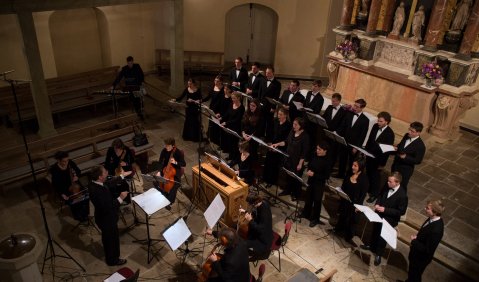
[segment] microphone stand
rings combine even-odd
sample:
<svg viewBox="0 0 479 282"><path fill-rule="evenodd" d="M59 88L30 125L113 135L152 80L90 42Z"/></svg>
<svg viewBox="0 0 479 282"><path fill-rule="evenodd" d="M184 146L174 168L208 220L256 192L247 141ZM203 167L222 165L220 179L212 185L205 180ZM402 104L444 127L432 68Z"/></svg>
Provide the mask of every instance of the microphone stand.
<svg viewBox="0 0 479 282"><path fill-rule="evenodd" d="M18 100L15 89L15 85L19 82L32 82L28 80L19 80L9 79L5 76L9 73L14 72L11 70L0 74L2 80L10 84L11 89L15 104L21 132L23 139L23 141L28 159L35 189L40 207L43 221L47 237L47 244L43 260L42 268L41 272L43 275L44 271L45 263L50 259L52 263L52 274L55 279L55 258L58 257L69 259L71 260L85 272L85 268L76 260L57 242L52 238L49 228L45 212L45 210L40 194L34 168L33 163L26 138L19 106ZM54 245L61 249L65 255L60 255L55 252Z"/></svg>

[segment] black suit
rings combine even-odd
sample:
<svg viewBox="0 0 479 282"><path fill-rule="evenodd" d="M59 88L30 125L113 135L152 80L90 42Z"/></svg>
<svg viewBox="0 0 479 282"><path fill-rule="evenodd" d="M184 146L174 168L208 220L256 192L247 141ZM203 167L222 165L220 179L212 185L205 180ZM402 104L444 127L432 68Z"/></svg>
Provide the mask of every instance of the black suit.
<svg viewBox="0 0 479 282"><path fill-rule="evenodd" d="M258 72L256 76L252 73L251 74L249 77L248 82L246 88L252 90L251 96L254 98L258 98L259 96L259 90L261 86L263 80L265 80L265 78L262 74ZM254 81L253 82L253 77L255 77Z"/></svg>
<svg viewBox="0 0 479 282"><path fill-rule="evenodd" d="M358 117L354 125L352 125L353 117L356 115L352 112L347 112L345 118L340 126L338 134L344 137L347 143L360 147L362 147L369 128L369 119L362 112ZM341 146L339 150L339 159L338 176L344 176L345 172L349 170L355 155L352 154L352 148L348 146Z"/></svg>
<svg viewBox="0 0 479 282"><path fill-rule="evenodd" d="M312 95L313 97L312 91L308 91L303 106L304 107L312 109L314 114L320 114L324 103L324 99L322 95L318 92L311 100Z"/></svg>
<svg viewBox="0 0 479 282"><path fill-rule="evenodd" d="M230 82L238 82L240 83L240 87L239 87L242 92L245 92L246 86L248 82L248 72L245 67L242 66L239 70L238 76L236 71L237 71L236 67L234 67L231 69L229 74Z"/></svg>
<svg viewBox="0 0 479 282"><path fill-rule="evenodd" d="M379 128L378 124L375 124L372 129L369 136L368 141L366 145L366 150L375 156L375 158L367 157L366 167L369 180L370 186L369 192L371 196L377 197L379 193L379 186L380 172L377 168L385 166L389 156L389 153L383 153L379 145L380 144L384 144L393 145L394 141L394 133L390 126L383 128L379 136L376 138Z"/></svg>
<svg viewBox="0 0 479 282"><path fill-rule="evenodd" d="M306 111L302 113L303 118L306 122L305 129L308 133L310 137L311 141L310 143L314 152L315 147L317 143L317 140L321 140L324 139L324 132L320 126L310 121L309 120L306 115ZM314 114L320 115L324 103L324 99L318 91L313 97L312 91L309 91L306 96L304 100L303 107L312 109ZM330 155L332 152L330 150Z"/></svg>
<svg viewBox="0 0 479 282"><path fill-rule="evenodd" d="M250 282L249 260L247 247L244 241L240 240L236 246L230 247L225 249L223 257L219 260L212 263L212 267L214 271L218 274L218 277L208 279L208 281L246 282Z"/></svg>
<svg viewBox="0 0 479 282"><path fill-rule="evenodd" d="M271 140L273 133L273 126L274 114L270 111L275 107L266 100L266 97L278 100L280 95L281 89L281 83L277 79L273 78L268 87L268 80L266 79L262 81L260 86L259 93L259 98L263 106L263 113L265 118L266 134L266 141Z"/></svg>
<svg viewBox="0 0 479 282"><path fill-rule="evenodd" d="M405 190L401 185L395 193L388 198L389 189L385 188L377 199L376 204L377 205L385 207L384 212L375 211L380 217L385 219L392 227L396 227L398 224L402 215L404 215L407 209L408 202L408 198ZM385 240L380 237L381 227L382 229L382 223L375 223L373 231L372 238L371 250L379 256L382 256L386 244Z"/></svg>
<svg viewBox="0 0 479 282"><path fill-rule="evenodd" d="M411 241L409 258L408 282L414 282L421 281L421 276L428 264L432 261L434 253L443 236L444 230L444 221L440 218L426 225L429 221L429 217L421 227L417 234L417 238Z"/></svg>
<svg viewBox="0 0 479 282"><path fill-rule="evenodd" d="M410 139L406 133L405 135L397 147L398 147L397 152L392 165L391 170L400 172L402 176L402 180L401 184L407 192L407 187L409 180L412 175L414 171L415 165L422 163L426 148L424 143L420 137L419 137L412 142L406 147L405 146L406 140ZM400 153L405 153L406 157L402 160L399 156Z"/></svg>
<svg viewBox="0 0 479 282"><path fill-rule="evenodd" d="M301 112L297 109L293 102L298 102L303 103L305 99L303 95L298 91L294 93L293 93L289 90L285 90L282 95L279 101L284 105L290 106L289 107L289 117L291 122L293 122L296 117L300 117L301 116Z"/></svg>
<svg viewBox="0 0 479 282"><path fill-rule="evenodd" d="M89 193L90 199L95 208L95 221L101 231L102 239L102 243L104 248L106 264L110 265L114 265L118 262L120 254L120 248L118 227L117 225L119 208L120 204L118 200L112 196L111 192L107 186L102 186L92 181L89 186Z"/></svg>
<svg viewBox="0 0 479 282"><path fill-rule="evenodd" d="M331 131L338 131L341 124L342 124L343 120L346 115L346 111L343 107L339 106L336 114L333 119L332 115L333 111L333 106L329 105L326 109L322 116L325 120L328 126L328 130Z"/></svg>

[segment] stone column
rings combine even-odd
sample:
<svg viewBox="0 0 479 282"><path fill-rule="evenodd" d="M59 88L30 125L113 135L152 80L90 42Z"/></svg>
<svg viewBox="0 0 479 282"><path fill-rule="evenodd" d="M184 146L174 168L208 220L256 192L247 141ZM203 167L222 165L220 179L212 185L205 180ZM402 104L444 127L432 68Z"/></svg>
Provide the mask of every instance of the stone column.
<svg viewBox="0 0 479 282"><path fill-rule="evenodd" d="M474 44L476 40L477 35L479 32L479 0L476 0L471 13L469 17L460 47L459 51L455 58L466 60L471 60L471 51Z"/></svg>
<svg viewBox="0 0 479 282"><path fill-rule="evenodd" d="M353 12L354 0L344 0L343 5L342 13L340 21L340 25L339 28L345 30L350 30L352 29L351 20L352 14Z"/></svg>
<svg viewBox="0 0 479 282"><path fill-rule="evenodd" d="M431 15L426 32L424 45L423 49L425 50L434 52L437 51L437 45L439 40L439 36L441 33L441 31L446 14L447 10L447 0L436 0Z"/></svg>
<svg viewBox="0 0 479 282"><path fill-rule="evenodd" d="M30 74L30 78L32 79L31 86L31 90L35 107L36 115L39 127L38 135L42 137L50 136L56 134L52 117L52 113L49 101L49 99L39 50L33 17L31 11L19 11L17 14L22 34L24 49Z"/></svg>
<svg viewBox="0 0 479 282"><path fill-rule="evenodd" d="M183 8L184 0L173 0L169 2L173 4L173 9L172 18L170 24L170 36L171 40L170 51L170 60L171 78L171 82L169 92L171 96L175 97L179 96L180 92L185 88L184 81L184 35Z"/></svg>
<svg viewBox="0 0 479 282"><path fill-rule="evenodd" d="M381 4L382 0L372 0L370 8L369 13L368 21L366 29L366 35L371 36L377 35L376 34L376 30L379 17L379 15L381 8Z"/></svg>

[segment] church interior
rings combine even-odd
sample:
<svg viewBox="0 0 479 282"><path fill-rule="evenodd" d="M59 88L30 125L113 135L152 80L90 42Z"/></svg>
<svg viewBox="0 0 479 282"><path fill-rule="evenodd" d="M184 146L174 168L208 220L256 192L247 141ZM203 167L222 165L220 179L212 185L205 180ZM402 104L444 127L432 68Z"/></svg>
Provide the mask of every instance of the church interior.
<svg viewBox="0 0 479 282"><path fill-rule="evenodd" d="M278 248L262 259L249 261L253 281L404 281L408 276L411 237L424 227L427 202L440 199L444 205L444 233L430 263L422 275L422 281L476 281L479 274L479 109L476 95L479 91L479 0L232 0L97 0L93 1L51 0L39 1L7 0L0 3L0 127L1 147L0 178L1 228L0 235L0 274L8 281L103 281L124 267L140 274L134 281L190 281L197 278L218 240L205 233L210 223L205 217L205 210L219 192L226 209L219 222L210 226L215 231L226 225L236 230L239 211L250 192L259 193L271 206L273 231L280 236ZM185 140L182 130L189 110L178 99L192 77L204 99L214 88L214 79L220 76L228 86L234 85L229 74L239 56L248 72L259 61L261 74L274 67L274 78L281 84L281 94L297 81L303 97L321 81L319 92L325 99L319 114L323 115L336 92L342 95L341 105L355 105L360 98L368 102L362 111L369 120L369 133L384 111L393 116L389 127L394 130L394 145L398 145L416 121L424 126L420 136L426 147L424 158L414 168L407 190L407 209L393 229L395 246L388 245L377 266L374 253L360 246L372 243L373 225L365 214L357 213L352 240L345 240L335 231L343 198L331 188L342 186L343 179L332 174L322 197L321 224L314 224L298 215L308 199L308 188L302 187L298 197L279 196L279 183L271 185L262 180L268 148L259 146L253 182L249 185L222 170L221 158L228 157L210 135L212 124L206 111L199 115L200 142ZM108 148L117 137L133 150L139 173L128 182L130 194L139 196L155 188L155 173L160 170L160 155L165 146L165 138L174 138L186 161L175 202L148 215L139 204L121 204L118 223L121 257L127 260L126 265L106 265L101 232L94 218L94 206L90 198L88 220L77 220L53 187L49 167L55 164L55 152L66 151L82 171L79 181L85 186L92 182L91 169L104 163ZM145 73L139 96L111 87L130 55ZM175 248L166 237L165 232L183 221L191 234ZM385 184L396 157L390 156L377 181ZM134 140L138 133L145 133L149 142L136 146ZM211 167L216 176L200 172L199 165ZM242 108L251 104L249 98L241 97ZM364 206L374 209L374 202L363 201ZM306 172L301 179L309 181ZM125 87L126 79L117 86ZM18 241L30 246L17 246ZM141 101L138 109L134 101ZM215 187L220 182L226 187Z"/></svg>

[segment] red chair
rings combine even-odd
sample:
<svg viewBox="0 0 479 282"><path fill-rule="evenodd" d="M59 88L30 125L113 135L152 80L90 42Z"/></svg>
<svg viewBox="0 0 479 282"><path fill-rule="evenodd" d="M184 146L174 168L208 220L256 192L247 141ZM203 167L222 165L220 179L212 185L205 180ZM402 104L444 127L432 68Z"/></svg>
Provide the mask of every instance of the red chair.
<svg viewBox="0 0 479 282"><path fill-rule="evenodd" d="M250 275L250 282L262 282L263 276L265 272L265 265L266 264L262 263L259 268L258 273L258 278L256 278L252 275Z"/></svg>
<svg viewBox="0 0 479 282"><path fill-rule="evenodd" d="M276 251L278 251L279 261L279 268L278 268L268 259L269 262L280 272L281 272L281 258L280 253L281 255L280 248L281 248L284 255L284 246L286 245L292 226L292 222L290 221L286 221L285 226L285 232L282 238L278 233L277 233L273 231L273 240L271 248L271 254L272 254Z"/></svg>

